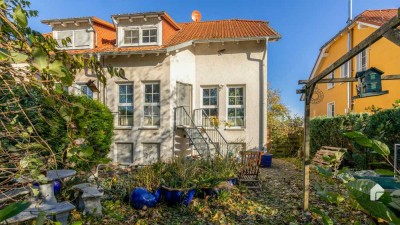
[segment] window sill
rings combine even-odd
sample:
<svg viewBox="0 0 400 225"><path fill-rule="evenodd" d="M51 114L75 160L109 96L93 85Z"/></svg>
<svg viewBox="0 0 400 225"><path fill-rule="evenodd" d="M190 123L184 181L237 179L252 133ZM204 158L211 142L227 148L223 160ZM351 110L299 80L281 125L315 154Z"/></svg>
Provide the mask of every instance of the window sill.
<svg viewBox="0 0 400 225"><path fill-rule="evenodd" d="M138 130L158 130L161 128L159 127L142 127L138 128Z"/></svg>
<svg viewBox="0 0 400 225"><path fill-rule="evenodd" d="M243 131L246 129L244 127L240 127L234 128L235 127L231 128L226 128L223 130L232 131Z"/></svg>
<svg viewBox="0 0 400 225"><path fill-rule="evenodd" d="M118 130L132 130L133 128L133 126L117 126L113 129Z"/></svg>

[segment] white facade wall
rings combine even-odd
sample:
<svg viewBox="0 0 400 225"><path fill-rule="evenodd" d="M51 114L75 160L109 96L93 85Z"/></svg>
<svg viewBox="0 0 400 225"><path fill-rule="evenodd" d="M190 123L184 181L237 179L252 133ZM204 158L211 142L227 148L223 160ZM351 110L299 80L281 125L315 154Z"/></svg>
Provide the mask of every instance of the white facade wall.
<svg viewBox="0 0 400 225"><path fill-rule="evenodd" d="M192 84L192 102L194 110L201 107L201 91L203 86L220 86L218 99L219 105L219 115L221 122L227 118L227 87L232 85L245 87L245 127L241 129L232 129L221 124L219 129L229 143L245 143L247 149L260 149L260 137L262 126L260 115L263 106L260 100L260 91L266 90L266 83L262 83L262 77L266 75L265 61L266 49L265 41L260 42L252 41L238 42L198 44L172 52L168 55L164 54L157 55L153 54L126 56L128 55L101 57L103 64L125 69L126 80L116 77L108 79L107 83L104 87L98 83L100 91L99 95L95 97L107 105L116 116L116 125L114 141L110 156L116 162L118 158L117 143L133 143L134 164L141 164L145 163L143 148L143 144L150 143L157 143L160 147L160 158L167 161L172 157L174 150L190 150L190 146L182 140L174 139L181 144L173 147L174 109L176 105L176 87L177 82ZM159 128L143 128L144 83L150 81L160 82L161 88L161 123ZM117 127L118 99L118 84L121 83L130 82L134 84L134 127ZM77 77L76 83L86 82L90 79L95 80L95 76L90 74L90 70ZM224 50L219 54L219 50Z"/></svg>

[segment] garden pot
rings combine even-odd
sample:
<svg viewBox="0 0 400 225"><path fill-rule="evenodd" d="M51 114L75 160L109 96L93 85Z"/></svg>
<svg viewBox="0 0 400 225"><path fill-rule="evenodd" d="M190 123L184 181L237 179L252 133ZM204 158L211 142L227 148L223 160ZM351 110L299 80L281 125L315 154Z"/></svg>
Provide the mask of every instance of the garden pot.
<svg viewBox="0 0 400 225"><path fill-rule="evenodd" d="M139 188L134 188L129 198L131 206L136 209L142 209L145 207L154 207L159 203L161 194L161 188L159 188L153 193L152 193L145 188L141 187L137 187Z"/></svg>
<svg viewBox="0 0 400 225"><path fill-rule="evenodd" d="M163 190L163 194L166 201L169 205L177 205L182 204L186 206L190 204L190 203L193 199L195 194L195 187L190 188L186 189L178 189L162 186Z"/></svg>

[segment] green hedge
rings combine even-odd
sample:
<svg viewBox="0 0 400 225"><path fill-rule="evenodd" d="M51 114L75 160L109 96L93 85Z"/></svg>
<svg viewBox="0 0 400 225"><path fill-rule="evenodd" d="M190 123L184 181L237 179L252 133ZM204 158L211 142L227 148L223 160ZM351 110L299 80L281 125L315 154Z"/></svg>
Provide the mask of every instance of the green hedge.
<svg viewBox="0 0 400 225"><path fill-rule="evenodd" d="M347 148L349 151L344 158L348 166L363 168L371 168L371 163L376 163L380 162L380 158L374 154L370 153L368 150L354 144L342 135L343 131L350 130L357 131L361 131L366 134L371 138L377 139L387 144L393 153L394 143L400 143L400 108L394 109L382 110L371 115L367 114L353 114L338 116L330 118L320 117L312 119L310 124L311 142L311 154L314 155L317 150L322 146L330 146Z"/></svg>
<svg viewBox="0 0 400 225"><path fill-rule="evenodd" d="M65 168L73 168L81 170L89 170L98 163L103 163L108 161L107 156L109 152L112 141L114 128L113 125L114 118L110 110L105 106L99 102L82 96L69 96L60 94L58 97L50 97L39 87L32 86L26 89L17 84L12 91L19 100L19 104L25 109L26 113L40 136L48 143L52 150L56 155L60 167ZM2 96L0 96L0 109L2 112L15 111L19 108L14 102L10 92L2 92ZM12 146L18 146L18 143L32 142L32 139L0 137L0 144L2 149L8 149ZM25 127L29 127L29 121L19 112L8 115L0 115L0 121L8 121L13 118ZM75 147L71 147L71 135L75 139L82 138L85 140L84 144ZM45 157L51 154L47 151L38 149L37 153ZM74 125L67 130L67 124ZM67 115L73 115L71 118Z"/></svg>

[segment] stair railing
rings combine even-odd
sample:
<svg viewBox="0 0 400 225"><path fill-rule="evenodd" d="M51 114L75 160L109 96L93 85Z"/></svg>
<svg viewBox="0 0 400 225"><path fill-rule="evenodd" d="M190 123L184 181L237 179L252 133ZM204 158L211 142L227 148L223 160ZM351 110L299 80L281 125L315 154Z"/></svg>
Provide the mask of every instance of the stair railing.
<svg viewBox="0 0 400 225"><path fill-rule="evenodd" d="M219 122L218 118L212 118L202 109L195 109L193 112L194 121L196 126L201 128L205 130L207 135L210 140L210 141L214 146L217 152L220 156L225 157L228 155L229 151L229 146L227 141L221 133L218 128L219 124Z"/></svg>
<svg viewBox="0 0 400 225"><path fill-rule="evenodd" d="M194 130L200 134L202 133L201 128L201 127L196 126L191 116L186 108L190 109L189 108L189 106L179 106L174 108L174 127L175 131L178 127L183 127L188 136L190 141L194 146L196 150L199 155L203 155L201 153L202 150L197 146L195 141L193 138L194 134ZM201 135L200 135L203 141L207 147L207 155L209 158L210 154L210 148L209 144L205 138Z"/></svg>

